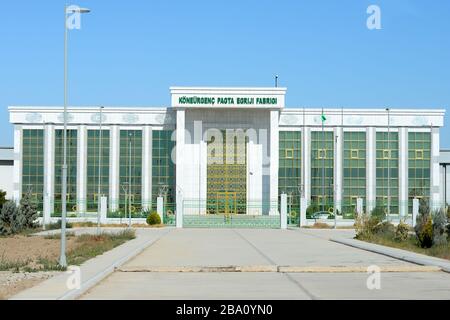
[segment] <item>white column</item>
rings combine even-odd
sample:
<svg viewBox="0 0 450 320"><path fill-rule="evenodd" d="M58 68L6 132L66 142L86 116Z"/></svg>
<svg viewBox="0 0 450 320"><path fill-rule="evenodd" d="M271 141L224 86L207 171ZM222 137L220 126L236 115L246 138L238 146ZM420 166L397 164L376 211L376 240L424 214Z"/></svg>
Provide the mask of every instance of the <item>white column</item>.
<svg viewBox="0 0 450 320"><path fill-rule="evenodd" d="M257 144L251 140L247 144L247 202L247 214L252 215L261 215L263 210L262 203L263 198L262 193L262 186L263 182L262 173L263 166L262 162L263 154L263 147L261 144Z"/></svg>
<svg viewBox="0 0 450 320"><path fill-rule="evenodd" d="M338 127L334 129L335 133L335 168L334 173L335 179L334 184L335 182L334 195L335 209L339 210L340 214L342 214L342 200L343 194L342 190L343 186L343 159L344 137L343 127Z"/></svg>
<svg viewBox="0 0 450 320"><path fill-rule="evenodd" d="M446 193L447 205L450 205L450 166L447 165L446 168L446 175L445 179L446 187Z"/></svg>
<svg viewBox="0 0 450 320"><path fill-rule="evenodd" d="M120 150L120 131L118 125L111 126L110 141L110 207L113 212L119 208L119 172Z"/></svg>
<svg viewBox="0 0 450 320"><path fill-rule="evenodd" d="M183 203L184 183L183 179L184 157L185 135L185 109L180 109L176 111L177 124L176 122L176 228L183 228Z"/></svg>
<svg viewBox="0 0 450 320"><path fill-rule="evenodd" d="M399 209L400 217L404 217L408 215L408 128L399 128Z"/></svg>
<svg viewBox="0 0 450 320"><path fill-rule="evenodd" d="M22 126L16 125L14 128L14 158L13 181L13 192L12 199L18 204L21 198L22 182L22 151L23 137Z"/></svg>
<svg viewBox="0 0 450 320"><path fill-rule="evenodd" d="M278 186L279 152L279 110L271 110L270 113L270 209L269 214L274 215L278 214Z"/></svg>
<svg viewBox="0 0 450 320"><path fill-rule="evenodd" d="M143 144L142 151L143 149L142 164L142 172L143 176L142 187L142 206L144 210L151 208L152 194L152 126L144 126L143 131Z"/></svg>
<svg viewBox="0 0 450 320"><path fill-rule="evenodd" d="M367 141L366 146L366 157L367 169L366 173L367 179L367 189L366 187L367 196L366 194L367 199L366 204L367 212L370 214L373 209L375 208L376 204L376 128L372 127L367 128L367 133L366 137Z"/></svg>
<svg viewBox="0 0 450 320"><path fill-rule="evenodd" d="M436 210L440 209L442 205L439 200L439 192L440 188L439 183L439 168L440 146L440 141L439 128L432 128L431 141L431 173L430 171L431 179L431 193L430 197L431 201L431 206L432 210Z"/></svg>
<svg viewBox="0 0 450 320"><path fill-rule="evenodd" d="M82 214L86 212L86 185L87 169L86 171L87 163L87 131L85 125L78 125L77 144L77 212Z"/></svg>
<svg viewBox="0 0 450 320"><path fill-rule="evenodd" d="M46 124L44 131L44 197L44 206L43 210L44 224L49 223L51 215L54 211L54 187L55 165L54 153L55 143L55 130L53 124Z"/></svg>
<svg viewBox="0 0 450 320"><path fill-rule="evenodd" d="M309 203L311 198L311 129L309 128L305 128L305 131L303 135L304 136L303 143L304 141L302 148L304 149L303 156L304 176L304 186L305 190L304 191L306 202L307 203Z"/></svg>
<svg viewBox="0 0 450 320"><path fill-rule="evenodd" d="M204 141L202 136L202 140L200 143L200 184L201 206L201 210L200 214L206 214L207 206L207 143Z"/></svg>

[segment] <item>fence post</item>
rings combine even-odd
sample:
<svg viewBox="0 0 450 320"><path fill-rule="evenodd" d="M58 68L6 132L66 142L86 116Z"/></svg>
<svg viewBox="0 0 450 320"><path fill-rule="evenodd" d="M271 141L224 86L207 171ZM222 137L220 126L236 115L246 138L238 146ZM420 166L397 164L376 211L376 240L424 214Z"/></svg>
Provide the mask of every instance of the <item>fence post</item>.
<svg viewBox="0 0 450 320"><path fill-rule="evenodd" d="M417 216L419 212L419 199L415 198L413 200L413 204L412 221L412 226L415 227L416 223Z"/></svg>
<svg viewBox="0 0 450 320"><path fill-rule="evenodd" d="M281 209L280 220L281 218L280 225L281 229L287 229L287 196L284 192L282 195L281 193Z"/></svg>
<svg viewBox="0 0 450 320"><path fill-rule="evenodd" d="M357 198L357 207L356 205L357 215L360 216L361 216L363 212L363 199L361 198Z"/></svg>
<svg viewBox="0 0 450 320"><path fill-rule="evenodd" d="M179 192L177 197L176 206L176 227L179 228L183 228L183 194L180 192Z"/></svg>
<svg viewBox="0 0 450 320"><path fill-rule="evenodd" d="M301 201L300 204L301 208L300 209L300 227L303 227L307 225L306 213L307 207L307 199L303 197L302 197L300 201Z"/></svg>
<svg viewBox="0 0 450 320"><path fill-rule="evenodd" d="M164 219L163 215L164 209L164 198L162 197L157 197L157 212L161 219L161 223L164 223Z"/></svg>
<svg viewBox="0 0 450 320"><path fill-rule="evenodd" d="M105 224L107 223L107 210L108 206L107 203L108 199L106 196L102 196L100 199L100 223Z"/></svg>

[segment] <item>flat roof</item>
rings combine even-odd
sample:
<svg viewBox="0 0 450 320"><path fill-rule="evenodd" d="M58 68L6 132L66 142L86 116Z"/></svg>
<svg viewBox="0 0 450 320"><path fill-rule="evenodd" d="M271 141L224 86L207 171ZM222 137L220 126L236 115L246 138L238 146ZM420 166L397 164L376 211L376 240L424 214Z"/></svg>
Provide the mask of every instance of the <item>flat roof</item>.
<svg viewBox="0 0 450 320"><path fill-rule="evenodd" d="M12 147L0 147L0 160L14 160L14 148Z"/></svg>

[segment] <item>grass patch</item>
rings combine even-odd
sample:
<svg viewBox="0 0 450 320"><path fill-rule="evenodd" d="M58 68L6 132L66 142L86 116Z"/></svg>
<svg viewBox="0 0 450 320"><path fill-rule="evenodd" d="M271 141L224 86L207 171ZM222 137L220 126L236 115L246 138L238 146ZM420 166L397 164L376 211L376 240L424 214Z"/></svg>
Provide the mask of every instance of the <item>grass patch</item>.
<svg viewBox="0 0 450 320"><path fill-rule="evenodd" d="M55 233L57 234L51 234L44 236L44 239L53 239L58 240L56 239L61 239L61 234L59 233ZM74 237L75 235L75 233L73 232L66 232L66 237L69 238Z"/></svg>
<svg viewBox="0 0 450 320"><path fill-rule="evenodd" d="M48 230L52 230L61 229L61 220L57 220L59 221L53 223L47 224L46 223L45 229ZM71 228L73 227L72 223L66 221L66 228Z"/></svg>
<svg viewBox="0 0 450 320"><path fill-rule="evenodd" d="M446 245L437 246L433 246L430 248L422 248L418 246L418 241L415 235L409 235L408 239L404 241L395 241L391 235L382 235L372 235L371 237L357 238L360 240L372 243L395 248L401 249L413 252L423 254L434 257L450 260L450 242Z"/></svg>
<svg viewBox="0 0 450 320"><path fill-rule="evenodd" d="M135 238L135 231L126 229L117 233L103 233L99 235L93 235L85 234L77 237L76 241L78 245L67 255L68 264L73 265L79 265L92 258L103 253L112 249L126 242Z"/></svg>
<svg viewBox="0 0 450 320"><path fill-rule="evenodd" d="M126 242L135 238L135 230L126 229L116 233L103 233L99 235L93 235L87 234L81 235L75 238L76 245L72 250L67 253L67 261L68 265L80 265L88 260L104 253ZM61 267L58 260L39 257L32 260L14 261L7 261L4 256L0 256L0 271L27 272L52 271L64 271L66 268ZM61 238L59 234L45 236L45 239L51 239L56 241ZM66 234L69 237L76 237L72 231Z"/></svg>
<svg viewBox="0 0 450 320"><path fill-rule="evenodd" d="M9 261L4 258L4 256L3 254L0 258L0 271L9 271L18 272L27 266L30 262L29 260L25 260Z"/></svg>

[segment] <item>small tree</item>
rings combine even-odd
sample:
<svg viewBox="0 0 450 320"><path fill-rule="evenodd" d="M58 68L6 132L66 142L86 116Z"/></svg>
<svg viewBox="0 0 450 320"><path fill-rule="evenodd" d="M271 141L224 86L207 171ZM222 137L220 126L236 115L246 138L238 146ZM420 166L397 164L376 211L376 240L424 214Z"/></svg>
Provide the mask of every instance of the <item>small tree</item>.
<svg viewBox="0 0 450 320"><path fill-rule="evenodd" d="M3 206L0 212L0 235L8 235L16 233L20 231L21 227L20 222L18 218L18 209L14 201L7 201Z"/></svg>
<svg viewBox="0 0 450 320"><path fill-rule="evenodd" d="M0 190L0 210L2 209L3 205L7 202L6 198L6 194L8 193L4 192L6 191Z"/></svg>
<svg viewBox="0 0 450 320"><path fill-rule="evenodd" d="M436 245L445 245L447 242L446 226L447 222L447 216L445 211L443 210L439 210L434 213L433 218L433 244Z"/></svg>
<svg viewBox="0 0 450 320"><path fill-rule="evenodd" d="M430 212L430 210L427 199L420 199L419 213L416 220L415 232L420 246L423 248L430 248L433 243L433 227L432 218Z"/></svg>
<svg viewBox="0 0 450 320"><path fill-rule="evenodd" d="M32 228L36 227L36 223L35 222L38 217L37 207L36 202L32 200L32 197L30 192L25 193L20 201L19 214L20 218L23 228Z"/></svg>

